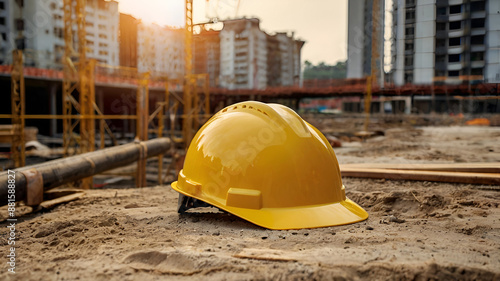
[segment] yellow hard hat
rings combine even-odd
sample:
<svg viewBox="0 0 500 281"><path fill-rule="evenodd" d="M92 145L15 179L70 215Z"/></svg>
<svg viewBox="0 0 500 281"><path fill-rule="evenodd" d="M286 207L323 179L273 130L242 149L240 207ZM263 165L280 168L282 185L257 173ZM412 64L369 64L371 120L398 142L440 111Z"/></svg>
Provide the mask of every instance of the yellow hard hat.
<svg viewBox="0 0 500 281"><path fill-rule="evenodd" d="M228 106L216 114L197 132L188 149L183 168L179 174L178 181L172 183L172 188L181 194L179 201L179 211L198 206L207 206L204 202L233 214L260 226L271 229L294 229L323 227L347 224L362 221L368 217L368 213L355 203L346 198L338 163L333 150L326 138L315 128L306 122L290 108L277 104L268 104L252 101L247 101Z"/></svg>

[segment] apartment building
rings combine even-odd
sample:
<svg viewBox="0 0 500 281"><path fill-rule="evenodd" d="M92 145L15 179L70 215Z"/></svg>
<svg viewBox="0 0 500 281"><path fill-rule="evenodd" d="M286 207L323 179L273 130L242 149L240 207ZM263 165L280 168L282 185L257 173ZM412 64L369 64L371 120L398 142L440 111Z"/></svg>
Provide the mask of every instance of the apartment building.
<svg viewBox="0 0 500 281"><path fill-rule="evenodd" d="M400 0L395 2L394 14L396 33L396 50L394 76L394 81L397 86L409 83L420 84L443 83L461 83L465 81L472 81L494 83L500 83L500 1L490 0Z"/></svg>
<svg viewBox="0 0 500 281"><path fill-rule="evenodd" d="M0 64L5 64L8 58L8 53L12 48L10 47L13 35L11 33L13 23L12 16L11 5L11 1L5 0L0 0Z"/></svg>
<svg viewBox="0 0 500 281"><path fill-rule="evenodd" d="M290 36L285 32L280 32L270 35L260 29L260 23L259 19L253 18L240 18L242 19L225 20L223 29L219 32L220 42L220 86L231 89L263 89L267 87L301 85L302 81L301 60L301 50L305 42L294 38L293 31Z"/></svg>
<svg viewBox="0 0 500 281"><path fill-rule="evenodd" d="M139 72L150 72L156 75L161 75L176 79L184 77L185 66L184 57L184 29L178 29L160 26L156 24L149 24L139 23L138 27L137 44L137 57L138 61L137 65Z"/></svg>
<svg viewBox="0 0 500 281"><path fill-rule="evenodd" d="M220 39L219 37L220 31L214 30L207 30L203 29L200 33L194 35L194 73L200 74L203 73L208 73L209 77L209 83L210 87L219 87L220 65Z"/></svg>
<svg viewBox="0 0 500 281"><path fill-rule="evenodd" d="M347 50L348 54L347 67L347 78L362 78L371 75L372 41L375 40L377 48L378 58L376 58L376 66L377 80L382 85L384 77L383 64L384 54L384 40L385 0L378 0L378 7L375 20L373 18L373 8L374 0L348 0L348 43ZM374 38L373 31L373 24L377 25L377 33Z"/></svg>
<svg viewBox="0 0 500 281"><path fill-rule="evenodd" d="M64 51L64 43L63 0L26 0L22 1L10 0L0 0L0 32L2 37L1 44L0 60L6 64L12 62L11 51L17 48L24 49L26 65L42 68L61 68ZM88 57L95 59L100 62L116 66L119 62L119 52L118 35L119 21L118 2L114 1L94 0L87 0L86 13L86 38Z"/></svg>
<svg viewBox="0 0 500 281"><path fill-rule="evenodd" d="M220 62L220 85L225 88L232 89L264 89L267 85L267 60L266 33L259 28L260 20L256 18L244 19L240 19L228 20L224 21L224 26L219 35L220 39L220 51L221 55Z"/></svg>
<svg viewBox="0 0 500 281"><path fill-rule="evenodd" d="M273 35L266 34L267 54L267 86L291 86L293 85L297 86L301 85L302 78L301 63L301 50L305 42L303 41L294 39L294 32L290 36L285 32L279 32Z"/></svg>
<svg viewBox="0 0 500 281"><path fill-rule="evenodd" d="M124 14L120 14L119 39L119 64L122 66L137 68L138 60L138 52L137 48L138 36L138 28L139 20L130 15Z"/></svg>

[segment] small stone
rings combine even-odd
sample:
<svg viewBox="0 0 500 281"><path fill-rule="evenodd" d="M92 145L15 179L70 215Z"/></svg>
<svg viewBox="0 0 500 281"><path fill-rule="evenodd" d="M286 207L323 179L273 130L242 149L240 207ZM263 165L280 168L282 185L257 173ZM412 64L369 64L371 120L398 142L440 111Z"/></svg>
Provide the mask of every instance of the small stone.
<svg viewBox="0 0 500 281"><path fill-rule="evenodd" d="M389 218L389 222L402 223L406 222L405 221L404 219L400 219L396 217L391 215Z"/></svg>
<svg viewBox="0 0 500 281"><path fill-rule="evenodd" d="M366 229L369 230L373 230L374 228L370 226L367 226Z"/></svg>

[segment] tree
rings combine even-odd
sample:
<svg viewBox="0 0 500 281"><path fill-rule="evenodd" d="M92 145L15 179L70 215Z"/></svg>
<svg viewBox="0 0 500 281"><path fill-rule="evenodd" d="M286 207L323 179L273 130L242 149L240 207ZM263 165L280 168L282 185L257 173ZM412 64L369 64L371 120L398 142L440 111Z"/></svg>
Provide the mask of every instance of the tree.
<svg viewBox="0 0 500 281"><path fill-rule="evenodd" d="M320 62L319 64L315 66L310 61L305 61L304 74L304 79L321 79L319 80L328 79L342 79L346 78L346 61L340 61L335 64L337 65L329 65L324 62Z"/></svg>

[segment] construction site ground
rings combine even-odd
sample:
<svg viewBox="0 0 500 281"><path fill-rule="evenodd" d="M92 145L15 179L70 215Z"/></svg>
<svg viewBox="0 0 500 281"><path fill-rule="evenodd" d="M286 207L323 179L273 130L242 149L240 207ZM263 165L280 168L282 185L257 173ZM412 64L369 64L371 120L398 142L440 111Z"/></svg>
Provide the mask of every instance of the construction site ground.
<svg viewBox="0 0 500 281"><path fill-rule="evenodd" d="M0 280L162 280L167 278L173 280L500 280L500 186L495 186L373 179L343 178L348 197L366 209L371 216L366 221L349 225L323 228L279 231L264 229L230 214L220 212L213 208L193 209L189 213L180 215L176 212L178 194L167 185L144 188L121 188L88 190L82 198L47 210L30 213L30 207L17 206L19 215L16 230L16 274L7 272L6 256L8 228L5 220L0 226L3 270L0 274ZM361 141L338 129L345 129L347 124L335 119L310 120L326 134L335 135L343 141L341 148L334 148L340 163L415 163L500 162L500 127L444 126L416 127L412 124L400 124L392 128L374 123L385 134ZM2 221L6 219L6 208L1 208ZM358 120L348 126L352 128L360 125Z"/></svg>

